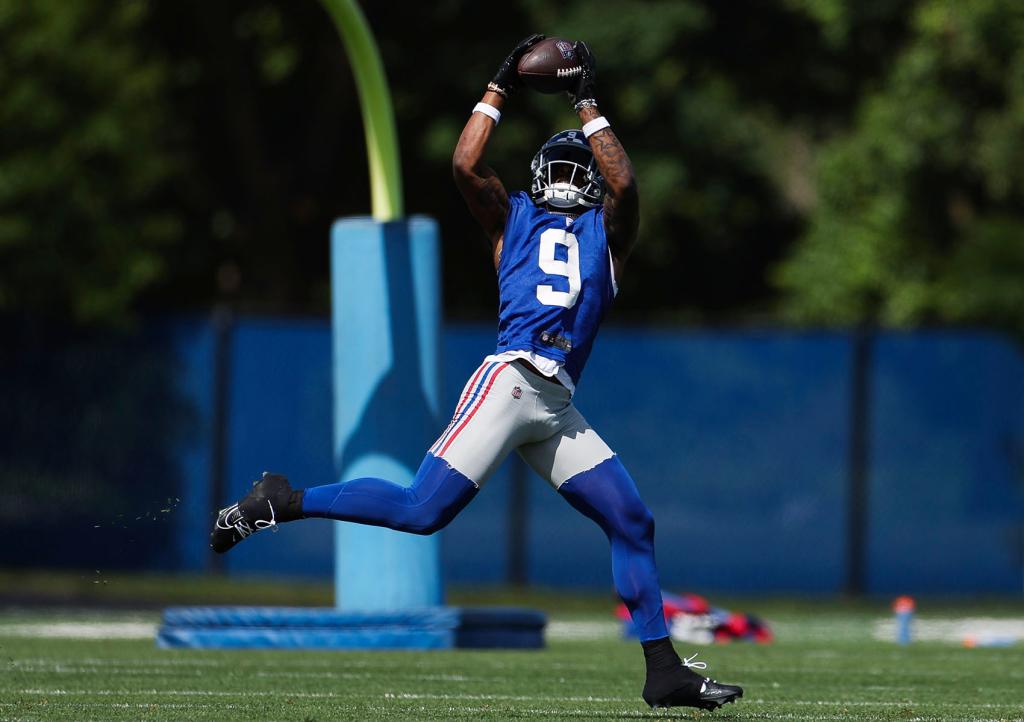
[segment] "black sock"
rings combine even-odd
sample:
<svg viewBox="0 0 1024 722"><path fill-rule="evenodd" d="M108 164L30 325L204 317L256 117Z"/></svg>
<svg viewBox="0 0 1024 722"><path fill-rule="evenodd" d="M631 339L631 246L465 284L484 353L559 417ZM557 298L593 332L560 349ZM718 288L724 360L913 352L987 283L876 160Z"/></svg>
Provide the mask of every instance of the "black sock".
<svg viewBox="0 0 1024 722"><path fill-rule="evenodd" d="M664 706L691 705L699 694L702 678L683 666L682 662L672 646L670 638L664 638L642 642L647 668L646 680L642 695L647 704Z"/></svg>
<svg viewBox="0 0 1024 722"><path fill-rule="evenodd" d="M304 518L302 510L302 502L305 491L300 489L292 491L284 508L279 510L277 519L281 522L286 522Z"/></svg>
<svg viewBox="0 0 1024 722"><path fill-rule="evenodd" d="M646 662L648 671L677 668L681 666L681 660L672 645L669 637L642 642Z"/></svg>

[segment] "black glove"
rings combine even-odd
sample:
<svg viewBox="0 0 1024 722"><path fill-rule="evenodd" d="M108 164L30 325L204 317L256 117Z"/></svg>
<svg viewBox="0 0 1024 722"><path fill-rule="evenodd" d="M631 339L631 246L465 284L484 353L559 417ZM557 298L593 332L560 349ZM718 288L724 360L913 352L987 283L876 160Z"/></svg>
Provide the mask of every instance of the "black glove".
<svg viewBox="0 0 1024 722"><path fill-rule="evenodd" d="M574 110L578 111L588 105L596 105L596 60L585 41L576 41L573 46L578 60L582 67L582 71L577 78L573 88L568 91Z"/></svg>
<svg viewBox="0 0 1024 722"><path fill-rule="evenodd" d="M492 81L488 85L488 89L507 97L522 85L517 69L520 58L532 47L545 38L544 34L533 34L520 42L502 63Z"/></svg>

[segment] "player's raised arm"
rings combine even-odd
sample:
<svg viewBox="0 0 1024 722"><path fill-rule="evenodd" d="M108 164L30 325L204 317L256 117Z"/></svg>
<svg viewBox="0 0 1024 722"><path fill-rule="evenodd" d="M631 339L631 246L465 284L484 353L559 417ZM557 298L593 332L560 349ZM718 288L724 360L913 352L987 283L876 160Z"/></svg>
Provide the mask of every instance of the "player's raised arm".
<svg viewBox="0 0 1024 722"><path fill-rule="evenodd" d="M583 68L576 85L570 96L592 149L596 163L605 181L606 192L603 203L605 214L604 221L609 247L616 262L616 276L620 273L622 266L635 246L639 222L639 198L636 180L632 165L627 154L607 121L598 110L595 96L596 76L596 62L586 42L578 41L575 45L576 54Z"/></svg>
<svg viewBox="0 0 1024 722"><path fill-rule="evenodd" d="M517 71L518 61L528 49L545 37L536 33L521 41L503 62L480 102L476 106L461 134L453 155L453 173L455 182L466 202L471 213L481 226L491 243L497 261L508 209L508 193L496 173L482 160L489 139L500 119L505 100L522 84Z"/></svg>

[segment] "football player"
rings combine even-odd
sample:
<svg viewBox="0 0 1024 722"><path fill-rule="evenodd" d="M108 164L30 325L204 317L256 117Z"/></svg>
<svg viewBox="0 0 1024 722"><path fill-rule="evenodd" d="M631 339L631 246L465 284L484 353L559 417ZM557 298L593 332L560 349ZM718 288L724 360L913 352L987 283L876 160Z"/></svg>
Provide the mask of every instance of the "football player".
<svg viewBox="0 0 1024 722"><path fill-rule="evenodd" d="M443 528L467 505L512 449L576 509L597 523L610 540L614 583L639 632L647 667L643 698L652 707L688 706L713 709L742 696L741 687L719 683L693 671L707 665L677 656L668 636L654 556L654 520L623 464L572 403L572 397L604 315L613 300L627 260L637 240L640 201L631 162L596 102L595 61L586 43L578 42L568 49L576 55L580 70L572 79L569 94L582 128L559 132L543 144L531 163L531 192L509 193L483 156L506 102L522 84L516 68L521 56L544 37L536 34L522 41L503 62L465 126L453 155L454 181L490 243L500 296L497 348L469 378L449 425L427 452L410 488L371 477L292 491L286 477L267 473L242 500L220 512L210 539L213 550L223 553L255 531L304 517L319 517L381 526L426 535Z"/></svg>

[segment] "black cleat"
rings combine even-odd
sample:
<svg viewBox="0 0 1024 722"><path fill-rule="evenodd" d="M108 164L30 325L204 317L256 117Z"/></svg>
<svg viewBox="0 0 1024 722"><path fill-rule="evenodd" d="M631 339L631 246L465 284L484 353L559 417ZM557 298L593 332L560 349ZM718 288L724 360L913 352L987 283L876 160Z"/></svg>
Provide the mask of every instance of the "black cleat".
<svg viewBox="0 0 1024 722"><path fill-rule="evenodd" d="M736 685L722 684L710 679L705 679L705 683L702 687L699 697L699 702L698 706L704 709L713 710L725 704L734 702L743 696L743 692L742 688Z"/></svg>
<svg viewBox="0 0 1024 722"><path fill-rule="evenodd" d="M287 478L281 475L264 472L262 478L254 483L249 493L236 503L219 511L215 524L210 536L210 546L216 552L221 554L229 550L239 542L257 531L276 527L277 523L294 519L299 517L291 512L294 507L292 490Z"/></svg>
<svg viewBox="0 0 1024 722"><path fill-rule="evenodd" d="M683 660L682 664L671 668L649 669L643 693L644 700L653 708L665 708L681 706L695 707L707 710L714 710L727 703L733 702L744 694L742 688L735 685L722 684L694 672L689 668L706 669L706 662L692 662L696 654Z"/></svg>

